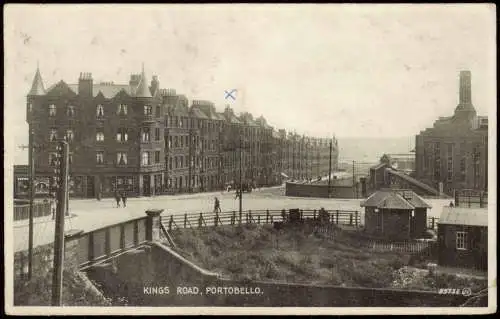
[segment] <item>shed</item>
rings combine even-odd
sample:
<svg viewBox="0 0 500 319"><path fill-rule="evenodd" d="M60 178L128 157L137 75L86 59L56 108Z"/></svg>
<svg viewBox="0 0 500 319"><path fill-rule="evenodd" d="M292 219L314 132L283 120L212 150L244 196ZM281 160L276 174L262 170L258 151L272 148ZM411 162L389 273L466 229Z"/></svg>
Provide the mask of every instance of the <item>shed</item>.
<svg viewBox="0 0 500 319"><path fill-rule="evenodd" d="M419 196L411 190L406 190L384 189L374 193L363 202L361 203L361 207L365 207L365 231L370 234L385 237L388 239L393 239L404 240L414 238L421 236L426 232L427 226L427 209L432 207Z"/></svg>
<svg viewBox="0 0 500 319"><path fill-rule="evenodd" d="M484 208L448 207L443 207L438 226L438 235L439 251L438 264L445 266L470 268L486 270L487 268L488 214L488 210Z"/></svg>

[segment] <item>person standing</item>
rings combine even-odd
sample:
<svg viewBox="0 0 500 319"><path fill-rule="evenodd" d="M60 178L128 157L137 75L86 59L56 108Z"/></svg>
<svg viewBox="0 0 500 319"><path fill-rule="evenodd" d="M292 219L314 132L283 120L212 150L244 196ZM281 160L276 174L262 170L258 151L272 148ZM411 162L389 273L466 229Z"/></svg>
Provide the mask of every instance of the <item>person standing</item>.
<svg viewBox="0 0 500 319"><path fill-rule="evenodd" d="M127 195L126 190L124 190L121 195L122 200L123 204L123 207L126 207Z"/></svg>
<svg viewBox="0 0 500 319"><path fill-rule="evenodd" d="M216 197L215 196L214 208L214 212L221 212L220 203L218 198Z"/></svg>
<svg viewBox="0 0 500 319"><path fill-rule="evenodd" d="M117 205L117 207L120 207L120 195L117 189L115 190L115 194L114 194Z"/></svg>

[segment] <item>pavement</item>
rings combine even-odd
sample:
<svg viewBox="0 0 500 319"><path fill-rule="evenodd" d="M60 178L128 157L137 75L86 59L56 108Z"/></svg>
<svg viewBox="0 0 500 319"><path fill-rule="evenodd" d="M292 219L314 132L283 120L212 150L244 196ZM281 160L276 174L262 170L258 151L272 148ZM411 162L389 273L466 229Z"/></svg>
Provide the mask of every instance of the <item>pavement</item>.
<svg viewBox="0 0 500 319"><path fill-rule="evenodd" d="M69 201L70 216L65 219L65 230L82 230L86 232L136 218L145 216L146 209L164 209L163 215L167 216L188 213L213 212L214 197L218 196L222 211L239 211L239 200L235 198L235 192L218 191L218 192L131 198L127 199L127 207L117 208L115 200L111 198L106 198L99 201L95 199L73 199ZM284 197L284 187L275 187L258 189L250 193L243 193L243 210L289 209L293 208L304 209L319 209L323 207L327 210L355 210L362 211L360 205L361 199L337 199ZM35 219L33 232L35 246L47 244L54 241L55 224L50 215ZM23 220L13 222L14 251L28 250L28 222ZM431 212L427 215L439 217L441 207L447 204L446 199L441 203L437 200L429 200L435 213Z"/></svg>

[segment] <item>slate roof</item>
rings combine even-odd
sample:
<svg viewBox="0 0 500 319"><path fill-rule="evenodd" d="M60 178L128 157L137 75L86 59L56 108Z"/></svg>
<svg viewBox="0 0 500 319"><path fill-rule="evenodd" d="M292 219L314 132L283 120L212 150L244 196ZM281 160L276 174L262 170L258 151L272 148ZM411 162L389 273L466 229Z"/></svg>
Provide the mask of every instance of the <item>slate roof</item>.
<svg viewBox="0 0 500 319"><path fill-rule="evenodd" d="M37 67L36 73L33 80L31 89L30 90L28 94L29 95L35 96L44 95L45 93L45 91L42 78L38 68Z"/></svg>
<svg viewBox="0 0 500 319"><path fill-rule="evenodd" d="M116 96L120 91L124 90L128 95L133 96L134 88L127 84L93 84L93 97L95 97L101 92L106 99L110 99ZM68 87L78 95L78 84L68 84Z"/></svg>
<svg viewBox="0 0 500 319"><path fill-rule="evenodd" d="M199 109L195 107L194 106L191 110L193 115L197 118L206 119L210 118L206 116L204 112L203 112Z"/></svg>
<svg viewBox="0 0 500 319"><path fill-rule="evenodd" d="M474 208L454 207L444 206L439 219L439 224L457 225L480 226L488 226L488 208Z"/></svg>
<svg viewBox="0 0 500 319"><path fill-rule="evenodd" d="M401 209L412 210L416 208L431 208L431 206L425 202L422 198L410 190L381 190L376 192L369 197L361 203L361 207L372 207L390 209Z"/></svg>

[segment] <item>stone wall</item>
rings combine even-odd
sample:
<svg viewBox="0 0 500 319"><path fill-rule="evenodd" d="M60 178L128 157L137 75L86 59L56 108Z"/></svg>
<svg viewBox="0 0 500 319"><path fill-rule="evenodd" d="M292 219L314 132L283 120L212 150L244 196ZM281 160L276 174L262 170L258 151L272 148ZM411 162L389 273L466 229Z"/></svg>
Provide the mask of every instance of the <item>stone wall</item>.
<svg viewBox="0 0 500 319"><path fill-rule="evenodd" d="M328 185L308 184L302 184L286 182L285 196L303 197L307 197L328 198ZM330 187L330 198L358 198L362 195L359 182L355 187L350 186L332 185Z"/></svg>

